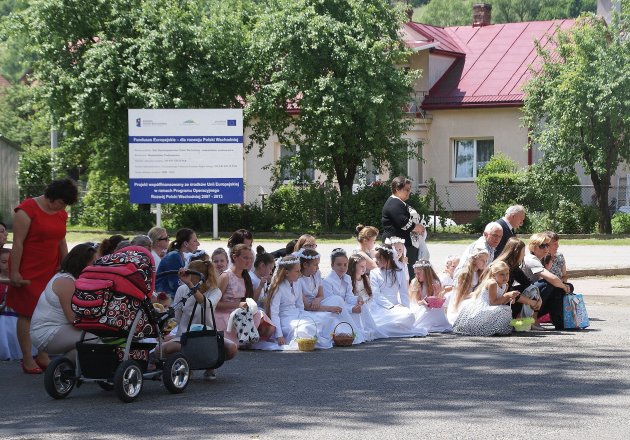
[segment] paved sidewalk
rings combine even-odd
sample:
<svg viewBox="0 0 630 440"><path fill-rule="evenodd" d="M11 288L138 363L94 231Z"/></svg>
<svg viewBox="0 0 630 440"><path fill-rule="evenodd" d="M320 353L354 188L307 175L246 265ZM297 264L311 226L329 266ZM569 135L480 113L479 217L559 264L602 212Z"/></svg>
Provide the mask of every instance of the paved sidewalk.
<svg viewBox="0 0 630 440"><path fill-rule="evenodd" d="M432 335L426 338L381 340L354 347L302 353L242 352L219 370L216 382L206 383L197 375L183 394L170 396L159 382L147 382L137 402L124 405L112 394L88 383L76 390L65 400L55 401L45 394L42 377L21 374L18 362L0 362L0 394L5 402L0 429L1 439L116 439L120 438L246 440L288 439L351 440L416 439L557 439L626 440L630 431L630 390L628 341L630 334L630 277L581 280L592 325L587 331L533 332L506 337L475 338L452 335Z"/></svg>
<svg viewBox="0 0 630 440"><path fill-rule="evenodd" d="M559 251L563 253L566 259L568 270L583 269L630 268L630 246L584 245L571 245L561 241ZM467 245L457 244L432 243L429 239L427 243L433 265L437 273L442 270L446 258L450 255L461 255L465 249ZM350 253L357 247L353 244L345 244L341 245L325 243L318 245L317 249L324 257L320 263L320 270L325 276L330 270L329 256L333 248L341 247ZM200 248L210 252L219 247L227 248L226 243L209 240L202 240ZM284 247L287 242L265 242L261 243L267 251L273 251ZM260 244L254 241L254 245Z"/></svg>

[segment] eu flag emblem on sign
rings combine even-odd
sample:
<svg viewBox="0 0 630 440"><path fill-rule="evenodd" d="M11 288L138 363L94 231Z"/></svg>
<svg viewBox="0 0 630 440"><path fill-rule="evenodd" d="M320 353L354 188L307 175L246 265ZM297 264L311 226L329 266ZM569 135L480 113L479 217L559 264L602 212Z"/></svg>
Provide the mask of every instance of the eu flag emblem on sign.
<svg viewBox="0 0 630 440"><path fill-rule="evenodd" d="M227 122L227 126L236 126L236 120L229 120L228 118Z"/></svg>

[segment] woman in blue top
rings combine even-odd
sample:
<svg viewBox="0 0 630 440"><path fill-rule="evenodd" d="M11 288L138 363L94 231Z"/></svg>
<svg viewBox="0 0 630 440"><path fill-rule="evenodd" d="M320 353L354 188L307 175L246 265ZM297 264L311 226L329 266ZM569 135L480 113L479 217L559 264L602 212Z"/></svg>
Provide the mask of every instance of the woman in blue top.
<svg viewBox="0 0 630 440"><path fill-rule="evenodd" d="M191 229L183 228L177 231L175 240L169 246L167 255L161 260L156 272L158 276L162 272L173 270L178 270L186 266L186 259L183 253L191 253L196 251L200 245L195 232ZM173 299L179 285L179 279L176 273L174 274L158 278L156 282L156 292L165 292Z"/></svg>

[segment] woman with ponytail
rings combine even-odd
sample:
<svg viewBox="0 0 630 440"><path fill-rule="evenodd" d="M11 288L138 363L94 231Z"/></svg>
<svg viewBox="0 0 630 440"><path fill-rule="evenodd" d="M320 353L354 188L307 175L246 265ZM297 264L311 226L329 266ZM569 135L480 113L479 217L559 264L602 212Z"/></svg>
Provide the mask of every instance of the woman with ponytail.
<svg viewBox="0 0 630 440"><path fill-rule="evenodd" d="M227 330L229 318L231 314L236 308L248 308L246 300L249 298L254 299L254 290L249 272L253 262L253 254L251 248L245 244L236 244L230 250L230 259L232 264L230 268L219 276L219 288L223 294L217 305L217 329L225 332L225 337L238 344L238 338L235 330L228 332ZM261 310L257 310L254 314L254 323L258 330L261 340L264 341L275 335L275 326L265 313Z"/></svg>
<svg viewBox="0 0 630 440"><path fill-rule="evenodd" d="M162 272L173 270L178 270L185 267L187 262L184 253L191 253L196 251L199 246L199 241L193 229L183 228L177 231L175 240L169 246L167 255L161 260L156 272L158 276ZM165 292L173 299L180 284L177 274L159 277L156 282L156 292Z"/></svg>

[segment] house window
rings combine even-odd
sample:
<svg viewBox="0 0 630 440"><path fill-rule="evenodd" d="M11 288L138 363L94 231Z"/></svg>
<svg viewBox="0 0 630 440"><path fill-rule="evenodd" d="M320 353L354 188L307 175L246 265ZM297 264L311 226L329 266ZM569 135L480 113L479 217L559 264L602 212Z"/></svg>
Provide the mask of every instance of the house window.
<svg viewBox="0 0 630 440"><path fill-rule="evenodd" d="M494 139L458 139L454 141L454 180L473 180L477 175L478 170L488 163L494 152Z"/></svg>
<svg viewBox="0 0 630 440"><path fill-rule="evenodd" d="M309 182L314 180L314 170L312 167L305 170L304 172L298 173L292 170L289 162L291 157L295 156L297 151L299 151L299 147L295 146L290 147L282 145L280 148L280 156L281 164L280 175L283 183L288 183L298 181L300 182L305 181Z"/></svg>

